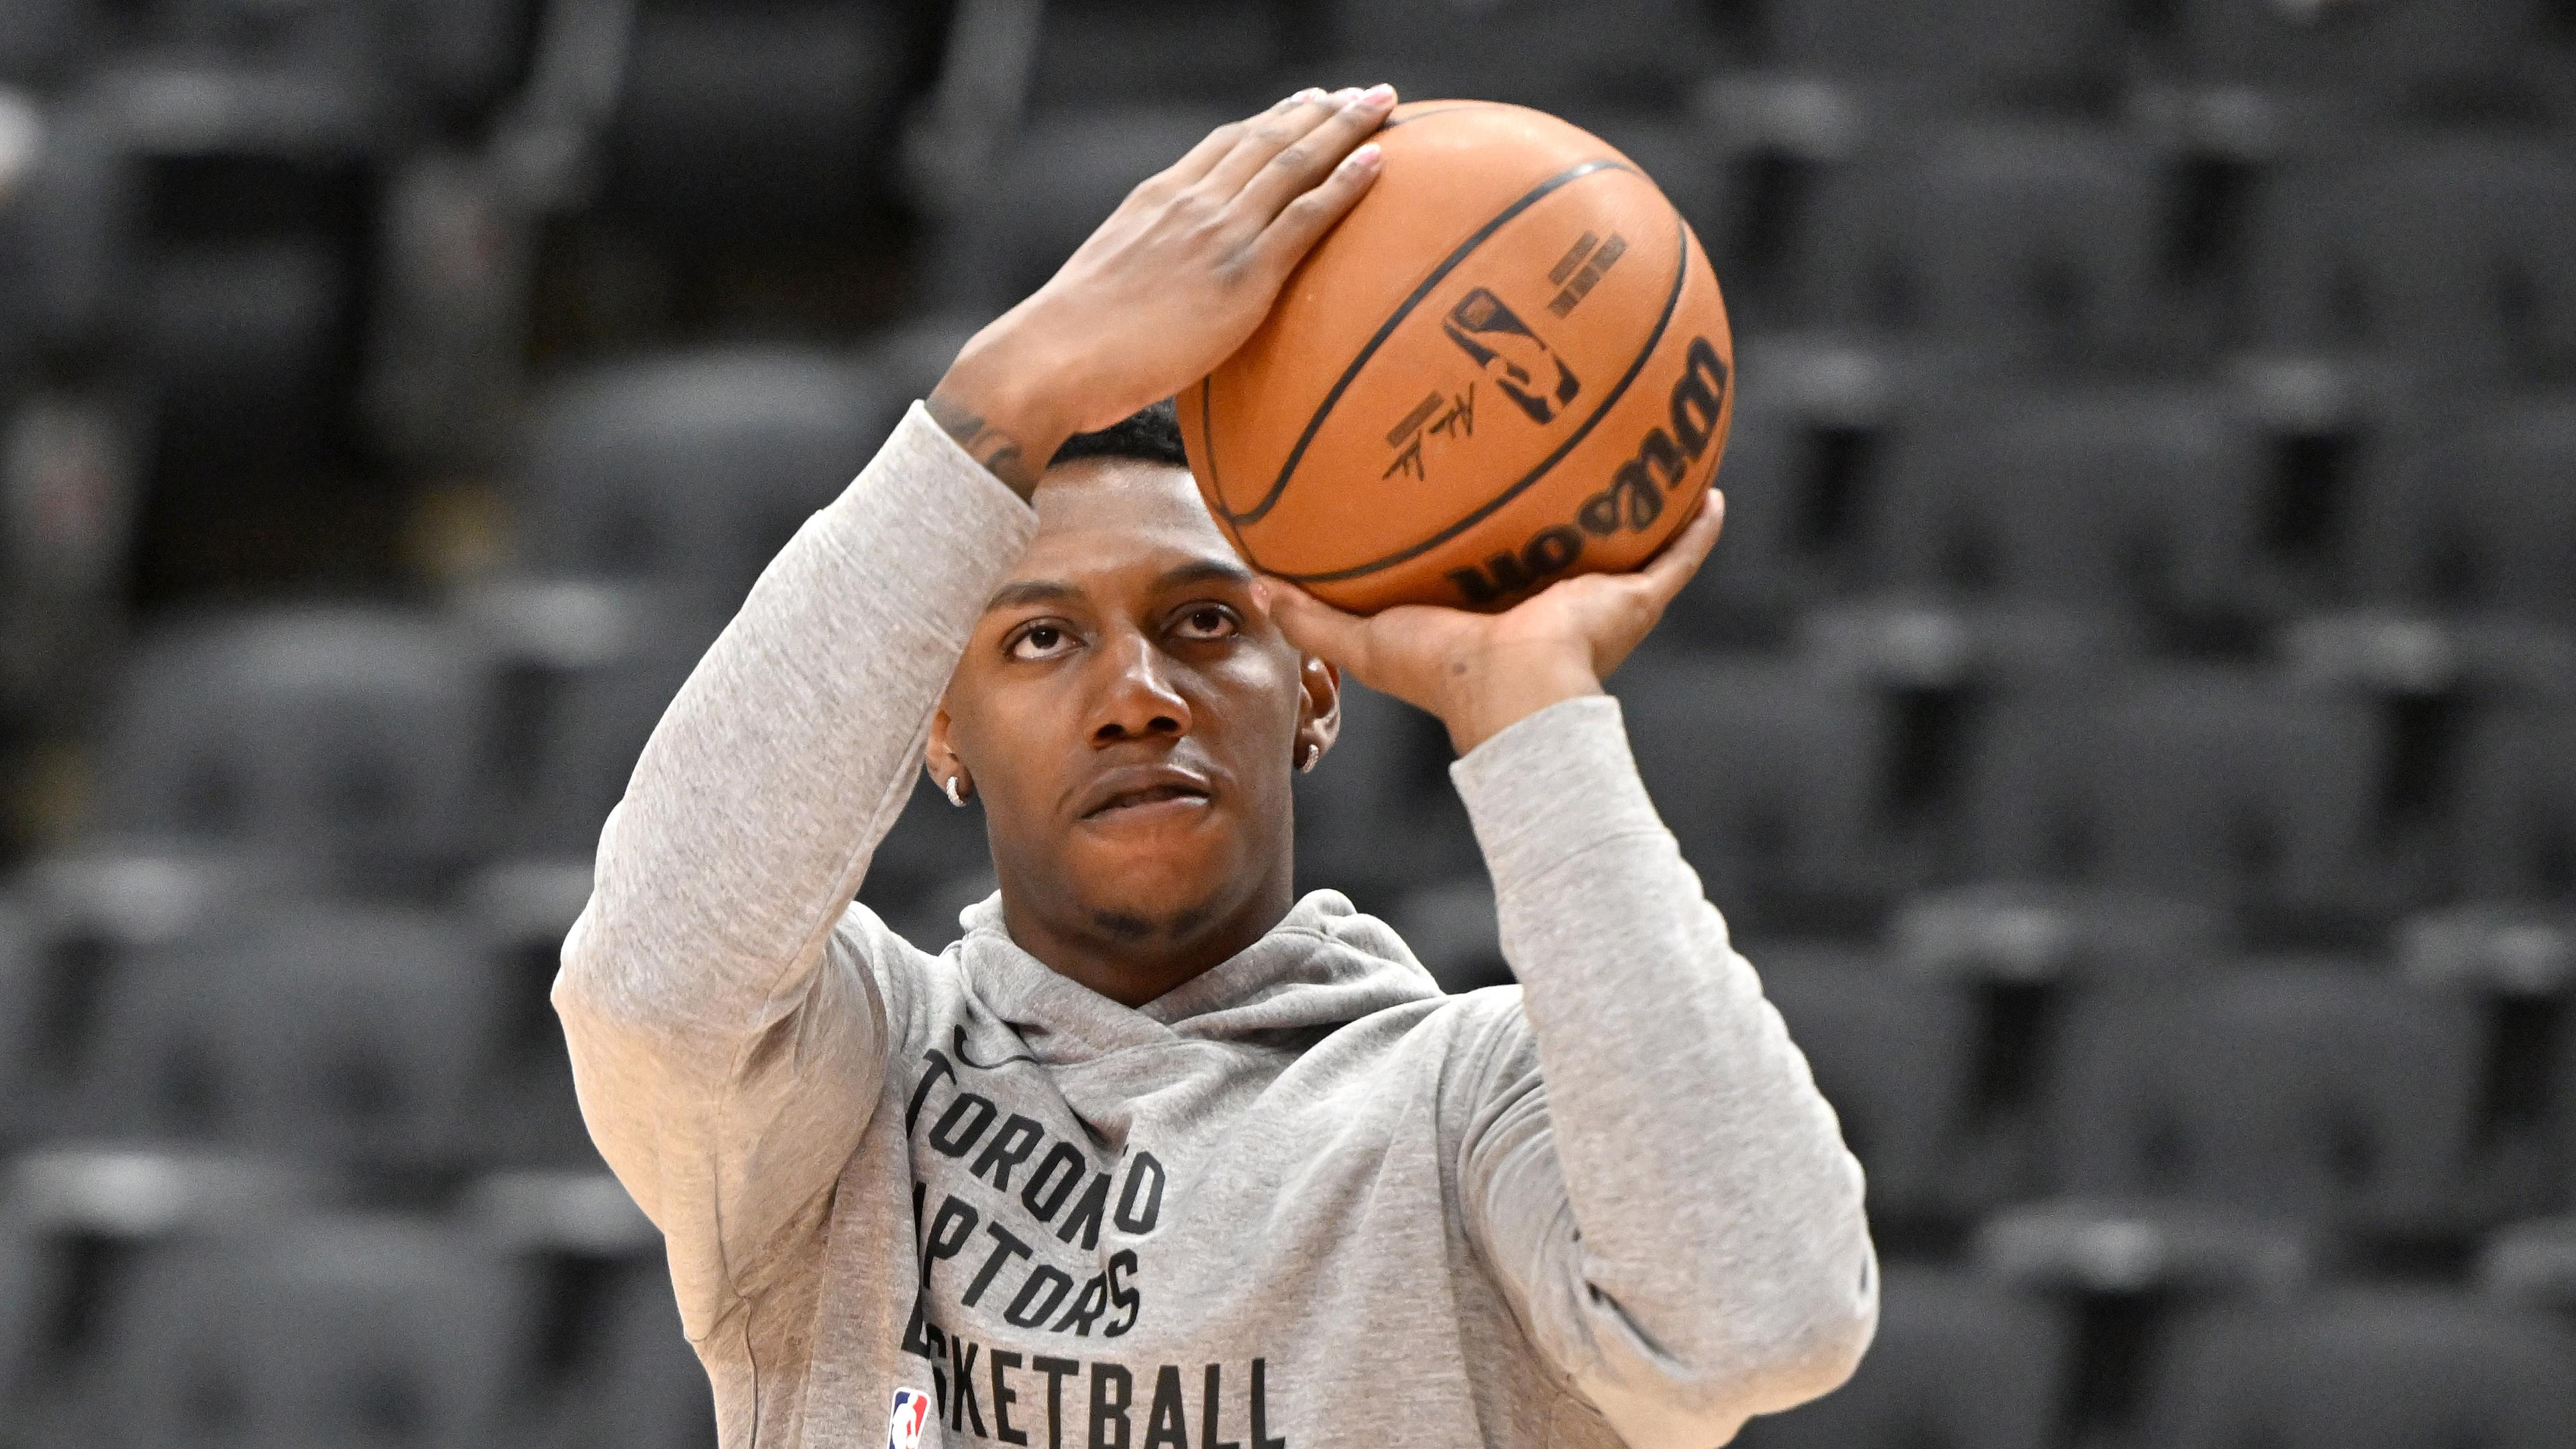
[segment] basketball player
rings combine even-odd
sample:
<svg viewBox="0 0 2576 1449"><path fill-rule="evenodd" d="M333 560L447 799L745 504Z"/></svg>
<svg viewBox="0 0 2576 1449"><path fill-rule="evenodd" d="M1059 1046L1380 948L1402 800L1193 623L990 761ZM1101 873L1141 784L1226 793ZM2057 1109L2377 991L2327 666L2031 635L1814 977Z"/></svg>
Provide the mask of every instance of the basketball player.
<svg viewBox="0 0 2576 1449"><path fill-rule="evenodd" d="M711 1376L728 1449L987 1443L1066 1449L1325 1449L1329 1446L1706 1446L1844 1381L1875 1331L1879 1288L1859 1169L1780 1019L1642 791L1604 675L1637 644L1716 538L1715 500L1641 573L1567 578L1499 615L1410 606L1359 619L1243 569L1198 500L1167 412L1147 408L1209 371L1256 327L1290 267L1370 184L1389 91L1303 93L1219 131L1135 190L1046 286L985 328L854 480L774 558L660 720L600 838L593 895L565 941L556 991L587 1119L610 1164L664 1233L685 1329ZM1394 933L1334 891L1292 889L1290 776L1332 749L1344 672L1437 714L1496 890L1503 947L1523 984L1446 997ZM964 939L933 957L894 934L852 895L922 765L952 802L981 798L1000 890L963 913Z"/></svg>

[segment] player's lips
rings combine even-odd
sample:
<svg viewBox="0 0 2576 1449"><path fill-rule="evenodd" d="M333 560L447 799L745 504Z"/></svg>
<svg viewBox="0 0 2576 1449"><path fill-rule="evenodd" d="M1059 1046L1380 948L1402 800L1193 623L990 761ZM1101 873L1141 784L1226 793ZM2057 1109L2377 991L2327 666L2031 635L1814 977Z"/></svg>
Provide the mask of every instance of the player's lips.
<svg viewBox="0 0 2576 1449"><path fill-rule="evenodd" d="M1081 801L1078 817L1086 821L1141 820L1204 810L1210 802L1212 791L1206 777L1185 768L1164 764L1120 767L1107 772L1094 782Z"/></svg>

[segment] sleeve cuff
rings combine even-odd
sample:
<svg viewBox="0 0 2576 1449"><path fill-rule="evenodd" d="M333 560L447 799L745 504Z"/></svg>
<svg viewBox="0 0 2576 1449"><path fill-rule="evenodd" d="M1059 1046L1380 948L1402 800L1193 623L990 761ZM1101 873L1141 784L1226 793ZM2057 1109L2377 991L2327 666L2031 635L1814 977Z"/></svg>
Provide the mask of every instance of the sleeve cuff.
<svg viewBox="0 0 2576 1449"><path fill-rule="evenodd" d="M1618 699L1608 695L1590 695L1555 703L1507 726L1450 765L1452 775L1499 893L1611 838L1664 830L1635 767Z"/></svg>
<svg viewBox="0 0 2576 1449"><path fill-rule="evenodd" d="M1018 560L1037 530L1035 509L971 456L915 399L911 402L875 458L842 493L822 509L821 527L839 542L856 545L864 535L903 538L908 570L924 580L963 579L984 580ZM859 558L876 550L852 549Z"/></svg>

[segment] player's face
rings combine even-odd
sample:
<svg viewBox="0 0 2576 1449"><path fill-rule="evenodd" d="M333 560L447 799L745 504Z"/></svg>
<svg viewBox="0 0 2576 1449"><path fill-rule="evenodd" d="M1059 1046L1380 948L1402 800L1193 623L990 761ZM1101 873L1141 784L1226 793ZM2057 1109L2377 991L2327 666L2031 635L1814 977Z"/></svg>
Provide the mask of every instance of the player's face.
<svg viewBox="0 0 2576 1449"><path fill-rule="evenodd" d="M1039 534L976 626L934 724L934 747L951 749L983 801L998 874L1011 912L1035 911L1056 928L1171 949L1267 895L1286 901L1290 885L1292 808L1289 778L1302 727L1333 712L1335 681L1324 665L1304 659L1256 607L1249 576L1207 514L1185 469L1124 459L1086 459L1053 469L1036 494Z"/></svg>

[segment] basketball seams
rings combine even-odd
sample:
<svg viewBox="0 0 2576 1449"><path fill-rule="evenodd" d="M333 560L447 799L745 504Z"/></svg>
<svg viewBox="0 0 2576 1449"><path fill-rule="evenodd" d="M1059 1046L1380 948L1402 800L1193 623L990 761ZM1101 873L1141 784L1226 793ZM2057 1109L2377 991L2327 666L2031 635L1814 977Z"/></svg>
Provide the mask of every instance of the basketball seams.
<svg viewBox="0 0 2576 1449"><path fill-rule="evenodd" d="M1545 478L1616 406L1643 371L1666 336L1688 283L1694 237L1676 209L1672 216L1679 234L1676 274L1656 324L1628 368L1597 408L1533 469L1453 523L1403 549L1366 563L1324 572L1279 575L1298 584L1345 582L1414 559L1454 539Z"/></svg>
<svg viewBox="0 0 2576 1449"><path fill-rule="evenodd" d="M1330 414L1366 365L1432 291L1507 224L1550 194L1585 176L1616 170L1643 177L1634 167L1614 158L1595 158L1576 164L1542 181L1483 224L1446 257L1396 308L1362 347L1316 409L1286 459L1280 473L1263 497L1249 509L1237 513L1226 503L1216 469L1216 446L1204 380L1201 385L1201 433L1208 459L1211 502L1237 526L1258 523L1283 497L1302 458Z"/></svg>

